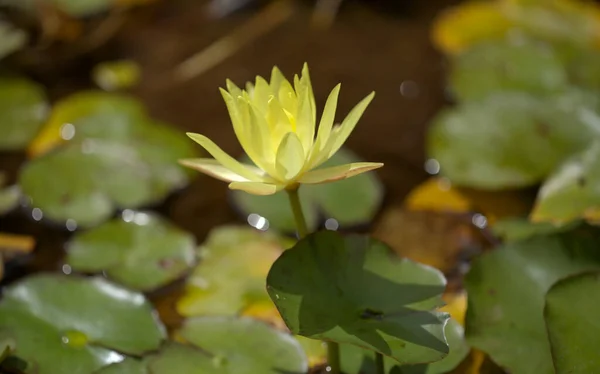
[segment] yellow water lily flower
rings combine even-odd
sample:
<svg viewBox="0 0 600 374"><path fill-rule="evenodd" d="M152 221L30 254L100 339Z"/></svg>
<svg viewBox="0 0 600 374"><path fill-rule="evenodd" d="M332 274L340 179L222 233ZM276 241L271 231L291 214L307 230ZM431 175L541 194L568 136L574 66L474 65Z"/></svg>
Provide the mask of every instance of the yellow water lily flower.
<svg viewBox="0 0 600 374"><path fill-rule="evenodd" d="M227 80L227 90L220 89L232 121L235 133L243 149L255 165L242 164L227 154L208 138L200 134L188 133L189 137L206 149L214 158L180 160L181 164L229 183L229 188L259 195L269 195L284 189L295 189L301 184L314 184L331 182L347 178L381 167L382 163L360 162L325 168L316 169L335 154L350 135L366 108L374 97L373 92L354 107L340 125L333 125L340 87L339 83L328 96L316 136L316 106L307 65L305 63L300 79L296 74L293 86L283 75L277 67L273 68L270 83L258 76L254 85L248 83L244 91L231 82Z"/></svg>

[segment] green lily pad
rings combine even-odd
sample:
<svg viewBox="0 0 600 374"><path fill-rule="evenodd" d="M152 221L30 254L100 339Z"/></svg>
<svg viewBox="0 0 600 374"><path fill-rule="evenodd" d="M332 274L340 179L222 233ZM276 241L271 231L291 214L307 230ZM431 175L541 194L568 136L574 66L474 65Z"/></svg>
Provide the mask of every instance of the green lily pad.
<svg viewBox="0 0 600 374"><path fill-rule="evenodd" d="M156 317L151 305L142 294L130 291L100 278L83 278L44 274L27 278L6 288L0 304L0 333L15 340L17 348L15 354L29 362L26 373L47 374L71 374L76 372L90 373L106 365L121 361L123 353L137 355L157 349L166 334L165 329Z"/></svg>
<svg viewBox="0 0 600 374"><path fill-rule="evenodd" d="M0 150L19 150L25 148L30 141L34 138L43 124L48 112L48 106L43 88L38 84L24 78L10 77L2 77L0 80L0 130L2 134L0 137Z"/></svg>
<svg viewBox="0 0 600 374"><path fill-rule="evenodd" d="M208 353L196 357L195 360L210 363L210 367L205 370L199 368L194 371L172 370L167 373L177 372L183 374L256 374L304 373L308 371L308 366L306 358L300 345L292 336L287 333L276 330L261 322L248 318L239 318L216 316L214 317L201 317L187 320L178 333L184 340ZM180 362L184 362L182 356Z"/></svg>
<svg viewBox="0 0 600 374"><path fill-rule="evenodd" d="M600 131L597 125L600 121L593 98L586 99L581 91L570 90L564 93L545 98L538 98L522 93L499 93L479 102L466 103L456 108L443 111L435 120L429 134L428 147L430 156L440 163L441 173L458 185L486 189L496 189L515 188L533 185L545 178L567 157L586 147L590 141L600 135Z"/></svg>
<svg viewBox="0 0 600 374"><path fill-rule="evenodd" d="M367 173L333 183L317 185L302 185L299 191L302 206L309 229L315 229L321 217L335 219L340 226L345 227L367 223L373 218L378 211L383 198L383 186L374 173ZM295 232L295 222L290 206L287 194L283 191L270 196L261 196L253 195L240 191L231 191L233 205L246 217L254 213L267 219L262 225L258 227L254 222L250 224L261 229L269 227L286 232ZM348 150L342 149L320 167L327 167L359 161L358 157ZM245 158L242 162L248 162ZM253 220L249 216L249 221Z"/></svg>
<svg viewBox="0 0 600 374"><path fill-rule="evenodd" d="M310 235L282 254L273 265L267 278L267 290L289 329L295 334L315 339L351 344L379 352L393 358L402 364L413 364L437 361L445 357L449 351L444 334L444 326L449 318L448 314L434 311L443 304L441 298L446 282L441 272L430 267L395 257L391 249L384 244L367 236L353 235L345 237L336 232L325 231Z"/></svg>
<svg viewBox="0 0 600 374"><path fill-rule="evenodd" d="M93 131L96 136L90 137L76 134L74 139L65 145L28 163L21 172L19 181L23 191L31 200L31 205L36 208L53 221L63 222L71 220L80 226L94 226L107 219L117 208L137 208L157 202L164 198L174 189L182 187L188 180L188 172L175 163L178 159L189 156L193 151L183 140L183 135L165 125L147 122L143 125L134 125L127 134L115 127L115 132L107 132L106 127L99 131L100 122L92 121L72 127L81 134L91 135Z"/></svg>
<svg viewBox="0 0 600 374"><path fill-rule="evenodd" d="M552 175L546 181L540 189L536 203L532 213L532 219L536 221L548 221L562 223L571 221L581 218L587 218L594 221L600 218L600 141L596 141L580 154L568 160Z"/></svg>
<svg viewBox="0 0 600 374"><path fill-rule="evenodd" d="M146 361L147 365L152 374L168 374L172 373L183 374L220 374L227 373L218 366L218 363L212 361L212 357L207 353L192 346L174 343L170 343L157 354L149 357Z"/></svg>
<svg viewBox="0 0 600 374"><path fill-rule="evenodd" d="M566 232L578 226L581 223L577 221L562 225L558 225L547 222L538 223L532 222L526 218L501 219L492 226L492 231L506 242L522 241L530 238L536 236L550 235L550 234Z"/></svg>
<svg viewBox="0 0 600 374"><path fill-rule="evenodd" d="M200 263L189 277L186 286L184 294L177 304L177 311L184 316L217 315L237 315L252 304L270 302L264 283L265 278L272 264L285 248L292 245L293 241L280 237L273 233L265 233L247 227L229 226L222 226L212 230L207 239L199 249Z"/></svg>
<svg viewBox="0 0 600 374"><path fill-rule="evenodd" d="M554 373L543 313L545 294L555 282L567 276L581 272L600 268L600 253L597 245L600 238L600 232L589 228L585 230L577 230L567 233L536 237L523 242L510 243L499 249L485 254L474 261L471 269L466 278L466 288L469 296L466 320L467 341L472 346L489 354L495 362L510 372L526 374L547 374Z"/></svg>
<svg viewBox="0 0 600 374"><path fill-rule="evenodd" d="M600 357L597 353L597 349L600 344L600 323L595 313L600 302L597 297L600 293L600 272L593 272L566 278L556 283L547 293L544 314L551 347L552 357L557 374L597 373L600 369Z"/></svg>
<svg viewBox="0 0 600 374"><path fill-rule="evenodd" d="M440 374L447 373L453 370L466 358L470 351L470 348L467 344L464 337L464 329L458 322L453 319L450 319L445 328L445 332L450 350L449 354L442 360L428 364L415 365L409 366L396 366L391 370L390 374Z"/></svg>
<svg viewBox="0 0 600 374"><path fill-rule="evenodd" d="M113 0L50 0L49 2L56 6L60 10L73 17L88 17L108 10L109 8L115 4ZM1 0L0 5L5 5L33 12L37 10L36 5L37 0Z"/></svg>
<svg viewBox="0 0 600 374"><path fill-rule="evenodd" d="M123 217L111 221L75 236L67 245L67 256L66 261L75 271L90 272L105 272L112 279L119 283L131 288L145 291L154 289L175 280L183 275L193 264L195 260L195 240L193 236L171 225L156 215L148 213L128 211L123 212Z"/></svg>
<svg viewBox="0 0 600 374"><path fill-rule="evenodd" d="M395 374L441 374L450 372L458 366L468 354L470 350L464 339L464 330L460 324L451 318L446 325L445 332L450 350L450 353L442 360L428 364L410 365L399 366L395 360L388 357L384 357L384 365L386 373ZM362 349L356 346L344 344L339 348L341 349L342 371L347 374L377 374L375 363L375 356L374 352Z"/></svg>
<svg viewBox="0 0 600 374"><path fill-rule="evenodd" d="M93 373L95 374L148 374L146 365L144 361L139 360L131 358L125 358L123 361L106 366Z"/></svg>
<svg viewBox="0 0 600 374"><path fill-rule="evenodd" d="M516 41L509 39L475 45L452 61L452 68L449 79L452 92L456 95L458 100L479 100L500 91L520 91L535 95L542 95L558 91L565 88L568 83L567 71L558 55L554 51L552 47L542 42L529 40L520 40Z"/></svg>
<svg viewBox="0 0 600 374"><path fill-rule="evenodd" d="M28 40L28 37L26 32L20 29L15 28L12 24L1 19L0 20L0 60L14 52L15 52L24 47Z"/></svg>

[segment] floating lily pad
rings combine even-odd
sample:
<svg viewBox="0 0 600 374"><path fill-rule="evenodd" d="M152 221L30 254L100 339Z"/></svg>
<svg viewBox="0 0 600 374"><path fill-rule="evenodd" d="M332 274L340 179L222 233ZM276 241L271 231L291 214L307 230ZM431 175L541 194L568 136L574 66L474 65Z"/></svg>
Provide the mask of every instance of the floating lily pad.
<svg viewBox="0 0 600 374"><path fill-rule="evenodd" d="M556 233L560 233L569 231L579 225L581 223L576 221L563 225L558 225L548 222L538 223L532 222L526 218L513 218L511 219L505 219L494 223L492 229L495 234L500 237L506 242L519 241L525 240L535 236L539 236L548 235Z"/></svg>
<svg viewBox="0 0 600 374"><path fill-rule="evenodd" d="M80 140L88 137L126 141L138 133L142 133L148 121L145 109L139 101L130 96L91 90L76 93L61 100L54 105L48 121L29 147L27 152L32 156L38 156L51 150L57 146L69 140Z"/></svg>
<svg viewBox="0 0 600 374"><path fill-rule="evenodd" d="M186 341L208 353L204 358L212 364L212 371L206 371L206 374L221 373L226 374L250 374L261 373L268 374L293 373L305 373L308 369L307 361L301 346L292 336L287 333L276 330L261 322L247 318L217 317L202 317L187 320L179 332L180 336ZM205 373L201 371L195 371L189 374Z"/></svg>
<svg viewBox="0 0 600 374"><path fill-rule="evenodd" d="M184 296L178 301L177 308L179 313L185 316L216 315L236 315L253 304L271 303L265 288L265 278L272 264L282 251L293 244L291 240L282 238L273 233L264 233L248 227L224 226L212 230L204 244L199 248L200 263L188 279Z"/></svg>
<svg viewBox="0 0 600 374"><path fill-rule="evenodd" d="M600 141L597 141L579 155L567 161L554 173L544 183L539 192L537 201L532 213L532 220L537 221L549 221L559 223L569 222L581 218L585 218L595 221L600 218Z"/></svg>
<svg viewBox="0 0 600 374"><path fill-rule="evenodd" d="M28 41L28 37L25 31L16 28L10 23L0 19L0 60L1 60L8 55L22 48Z"/></svg>
<svg viewBox="0 0 600 374"><path fill-rule="evenodd" d="M472 346L489 354L494 361L510 372L526 374L547 374L554 373L543 313L545 294L555 282L564 277L584 271L600 268L600 253L597 245L600 238L600 233L596 230L576 230L568 233L536 237L523 242L510 243L499 249L485 254L475 260L466 279L466 287L468 294L468 306L466 320L467 341Z"/></svg>
<svg viewBox="0 0 600 374"><path fill-rule="evenodd" d="M171 225L156 215L140 212L125 211L123 218L119 218L76 236L67 244L67 255L66 262L71 266L73 270L85 272L100 272L105 271L110 278L130 288L142 290L151 290L175 280L183 275L193 264L195 260L195 241L193 236Z"/></svg>
<svg viewBox="0 0 600 374"><path fill-rule="evenodd" d="M406 365L402 366L398 365L396 361L388 357L384 357L384 365L386 373L395 374L437 374L448 373L458 366L468 354L470 350L464 339L464 330L460 324L451 318L446 325L445 332L450 350L450 353L442 360L428 364L412 365ZM344 344L340 346L341 352L341 359L342 371L347 374L376 374L375 357L374 352L362 349L356 346Z"/></svg>
<svg viewBox="0 0 600 374"><path fill-rule="evenodd" d="M29 142L34 138L41 127L48 113L48 106L43 88L38 84L24 78L10 77L0 77L0 130L2 134L0 137L0 150L19 150L25 148Z"/></svg>
<svg viewBox="0 0 600 374"><path fill-rule="evenodd" d="M136 359L130 358L125 358L123 361L106 366L93 373L95 374L148 374L145 362Z"/></svg>
<svg viewBox="0 0 600 374"><path fill-rule="evenodd" d="M143 129L143 133L125 137L122 141L108 139L106 135L73 141L42 157L36 158L26 165L19 176L19 181L23 191L31 200L31 205L41 210L45 216L53 221L64 222L70 219L80 226L95 226L111 216L116 208L136 208L148 205L165 198L171 190L182 187L188 181L188 173L175 163L180 158L191 155L191 149L180 139L182 135L163 125L148 123ZM81 125L78 129L86 129L87 125Z"/></svg>
<svg viewBox="0 0 600 374"><path fill-rule="evenodd" d="M411 364L432 362L444 358L448 352L443 330L449 316L445 313L436 312L435 309L443 304L441 296L446 284L444 277L438 270L404 259L397 258L386 245L367 236L353 235L344 237L335 232L325 231L310 235L282 254L273 265L267 279L267 290L289 329L295 334L315 339L352 344L390 356L402 364Z"/></svg>
<svg viewBox="0 0 600 374"><path fill-rule="evenodd" d="M598 372L600 368L600 358L597 349L600 344L600 323L595 312L600 302L597 297L600 293L600 272L582 274L564 279L555 284L547 293L544 314L550 342L553 362L557 374L582 374Z"/></svg>
<svg viewBox="0 0 600 374"><path fill-rule="evenodd" d="M376 215L383 198L383 186L374 173L367 173L333 183L317 185L302 185L299 191L306 221L309 229L315 229L321 217L328 219L333 218L343 227L367 223ZM288 232L295 232L295 225L287 194L283 191L270 196L261 196L253 195L240 191L231 191L233 205L246 217L254 213L267 219L269 227ZM342 149L320 167L327 167L359 161L356 155L347 150Z"/></svg>
<svg viewBox="0 0 600 374"><path fill-rule="evenodd" d="M512 41L508 38L490 43L485 43L474 46L452 61L452 68L449 79L452 92L456 95L458 100L480 100L491 94L496 94L500 91L520 91L535 95L543 95L564 89L568 83L568 77L566 69L558 55L554 51L551 46L538 41L522 40Z"/></svg>
<svg viewBox="0 0 600 374"><path fill-rule="evenodd" d="M29 362L27 373L46 374L70 374L78 372L90 373L106 365L121 361L123 353L138 355L157 349L166 334L164 328L157 319L152 307L142 294L130 291L100 278L82 278L57 275L36 275L14 284L4 290L3 298L0 302L0 331L2 335L13 338L17 347L15 354Z"/></svg>
<svg viewBox="0 0 600 374"><path fill-rule="evenodd" d="M522 187L532 185L544 179L567 157L586 147L589 142L600 135L600 131L597 125L600 121L594 98L588 98L580 91L569 90L565 93L545 98L537 98L521 93L501 93L491 96L480 102L465 103L457 108L444 111L436 118L429 134L428 145L430 155L440 163L441 173L458 185L486 189L498 189Z"/></svg>

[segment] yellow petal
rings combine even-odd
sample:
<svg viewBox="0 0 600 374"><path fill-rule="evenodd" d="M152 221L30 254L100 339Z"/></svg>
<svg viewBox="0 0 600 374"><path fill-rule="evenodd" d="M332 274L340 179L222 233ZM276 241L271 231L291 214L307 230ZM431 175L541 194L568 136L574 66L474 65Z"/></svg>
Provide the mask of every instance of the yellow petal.
<svg viewBox="0 0 600 374"><path fill-rule="evenodd" d="M187 159L179 160L180 164L208 175L220 180L228 182L249 182L248 179L234 172L223 166L215 159L199 158L195 159ZM253 166L241 164L242 166L258 176L262 174L261 170Z"/></svg>
<svg viewBox="0 0 600 374"><path fill-rule="evenodd" d="M311 150L314 140L315 122L312 115L311 102L309 95L309 90L305 82L300 82L300 91L297 92L298 96L298 110L296 116L296 132L304 149L304 153L307 154Z"/></svg>
<svg viewBox="0 0 600 374"><path fill-rule="evenodd" d="M382 167L384 163L377 163L362 162L358 163L345 164L338 166L314 170L306 173L299 180L300 183L311 184L326 183L348 178L372 170Z"/></svg>
<svg viewBox="0 0 600 374"><path fill-rule="evenodd" d="M257 107L263 115L266 114L267 110L268 100L273 94L269 85L263 77L257 76L256 79L254 90L252 97L252 101L253 105Z"/></svg>
<svg viewBox="0 0 600 374"><path fill-rule="evenodd" d="M342 122L339 132L336 136L331 150L330 150L327 158L329 158L335 154L351 134L359 120L369 104L374 99L375 92L372 92L354 107Z"/></svg>
<svg viewBox="0 0 600 374"><path fill-rule="evenodd" d="M221 165L235 173L251 181L261 182L263 178L250 170L226 153L207 137L200 134L190 133L186 133L190 138L199 144L217 160Z"/></svg>
<svg viewBox="0 0 600 374"><path fill-rule="evenodd" d="M298 101L296 93L290 82L288 80L284 79L280 84L277 94L278 94L278 98L281 105L287 112L294 114L296 113L298 104L297 101Z"/></svg>
<svg viewBox="0 0 600 374"><path fill-rule="evenodd" d="M282 186L279 186L272 184L256 182L234 182L229 184L229 188L233 190L239 190L244 191L251 194L258 195L271 195L277 192L282 189Z"/></svg>
<svg viewBox="0 0 600 374"><path fill-rule="evenodd" d="M295 177L300 172L304 165L305 158L304 157L304 151L300 140L296 134L292 132L288 132L284 137L277 151L276 162L276 166L278 179L285 181L290 180Z"/></svg>
<svg viewBox="0 0 600 374"><path fill-rule="evenodd" d="M244 141L248 143L248 147L252 149L259 157L256 162L258 166L272 175L276 173L275 164L275 154L274 149L276 149L272 141L272 136L270 132L269 125L264 115L260 113L260 109L248 103L248 108L250 115L250 120L247 126L247 135Z"/></svg>
<svg viewBox="0 0 600 374"><path fill-rule="evenodd" d="M242 95L241 90L237 85L230 80L228 78L226 81L227 92L228 91L234 99Z"/></svg>
<svg viewBox="0 0 600 374"><path fill-rule="evenodd" d="M308 64L304 63L302 71L302 76L301 80L305 80L304 84L305 84L308 91L310 106L311 107L312 121L314 123L316 123L316 104L313 90L309 72Z"/></svg>
<svg viewBox="0 0 600 374"><path fill-rule="evenodd" d="M323 150L330 136L331 130L334 122L335 116L341 84L338 84L331 92L326 102L324 109L323 114L320 121L316 140L311 153L311 159L317 153Z"/></svg>
<svg viewBox="0 0 600 374"><path fill-rule="evenodd" d="M271 89L274 93L278 93L281 86L283 82L287 80L283 74L278 67L274 66L272 70L269 84L271 88Z"/></svg>

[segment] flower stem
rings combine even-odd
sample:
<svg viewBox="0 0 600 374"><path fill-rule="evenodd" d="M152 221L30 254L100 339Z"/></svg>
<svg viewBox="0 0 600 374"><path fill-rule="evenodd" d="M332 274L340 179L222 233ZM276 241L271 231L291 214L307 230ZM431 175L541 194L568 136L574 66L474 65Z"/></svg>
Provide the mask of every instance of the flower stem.
<svg viewBox="0 0 600 374"><path fill-rule="evenodd" d="M328 364L330 368L329 373L334 374L341 374L340 353L339 344L334 342L327 342Z"/></svg>
<svg viewBox="0 0 600 374"><path fill-rule="evenodd" d="M293 189L288 189L287 191L289 198L290 203L293 213L298 234L299 237L301 238L305 237L308 233L306 222L300 201L298 191L298 187Z"/></svg>
<svg viewBox="0 0 600 374"><path fill-rule="evenodd" d="M293 213L299 238L305 237L308 233L308 231L298 192L298 188L286 189ZM340 356L340 352L338 343L332 342L327 342L328 358L328 364L330 368L329 374L341 374Z"/></svg>
<svg viewBox="0 0 600 374"><path fill-rule="evenodd" d="M385 370L384 361L383 355L380 353L376 353L376 374L385 374Z"/></svg>

